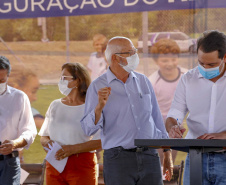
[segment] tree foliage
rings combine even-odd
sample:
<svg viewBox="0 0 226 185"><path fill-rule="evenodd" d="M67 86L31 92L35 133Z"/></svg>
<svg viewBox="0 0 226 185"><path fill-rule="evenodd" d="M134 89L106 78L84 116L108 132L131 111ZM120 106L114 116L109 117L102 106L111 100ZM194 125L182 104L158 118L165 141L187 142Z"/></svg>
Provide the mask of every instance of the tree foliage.
<svg viewBox="0 0 226 185"><path fill-rule="evenodd" d="M101 33L105 35L109 38L118 35L134 38L139 37L142 31L142 12L138 13L134 13L112 14L100 15L78 16L72 16L69 18L70 28L70 40L88 40L92 39L93 35L97 33ZM188 34L199 33L205 31L205 29L218 29L221 31L225 31L224 22L225 9L210 9L204 10L183 10L161 11L153 11L148 13L149 24L149 32L164 31L170 31L179 30ZM37 17L32 19L22 19L4 20L0 20L0 36L6 41L40 41L42 37L42 28L37 23ZM65 40L65 17L52 17L47 19L47 36L50 41L57 40L55 41Z"/></svg>

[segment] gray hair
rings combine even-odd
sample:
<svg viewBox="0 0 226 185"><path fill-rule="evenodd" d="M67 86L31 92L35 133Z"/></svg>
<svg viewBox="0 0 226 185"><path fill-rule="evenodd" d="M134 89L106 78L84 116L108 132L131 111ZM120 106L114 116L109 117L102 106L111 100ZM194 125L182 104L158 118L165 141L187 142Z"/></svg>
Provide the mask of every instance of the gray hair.
<svg viewBox="0 0 226 185"><path fill-rule="evenodd" d="M128 38L120 36L116 36L116 37L111 38L108 43L105 51L105 56L108 63L110 65L112 61L112 55L118 52L121 52L122 47L120 45L112 44L111 43L113 40L118 39L125 39L127 40L133 45L132 41Z"/></svg>

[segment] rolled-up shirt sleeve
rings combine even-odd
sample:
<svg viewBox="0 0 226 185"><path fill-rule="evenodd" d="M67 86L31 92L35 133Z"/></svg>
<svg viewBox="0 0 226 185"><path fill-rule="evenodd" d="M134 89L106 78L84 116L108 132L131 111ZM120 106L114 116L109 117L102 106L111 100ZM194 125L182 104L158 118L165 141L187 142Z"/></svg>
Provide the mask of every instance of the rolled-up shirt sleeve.
<svg viewBox="0 0 226 185"><path fill-rule="evenodd" d="M21 114L18 126L18 137L26 140L27 144L24 148L28 149L29 147L33 142L37 134L37 131L36 127L32 113L29 98L28 100L27 94L26 96L25 93L21 99Z"/></svg>
<svg viewBox="0 0 226 185"><path fill-rule="evenodd" d="M90 136L95 134L100 128L103 128L104 118L103 113L101 113L101 116L97 124L95 126L95 109L98 103L98 98L97 89L96 89L94 84L92 83L89 87L87 93L85 103L85 109L84 116L81 121L81 125L83 130L85 134Z"/></svg>
<svg viewBox="0 0 226 185"><path fill-rule="evenodd" d="M182 123L184 118L188 111L186 100L186 80L185 75L183 75L178 84L175 93L174 98L172 102L171 107L167 115L167 117L171 117L177 120L177 118L179 122Z"/></svg>
<svg viewBox="0 0 226 185"><path fill-rule="evenodd" d="M100 134L101 136L101 133L99 129L92 137L92 140L100 140L101 138Z"/></svg>

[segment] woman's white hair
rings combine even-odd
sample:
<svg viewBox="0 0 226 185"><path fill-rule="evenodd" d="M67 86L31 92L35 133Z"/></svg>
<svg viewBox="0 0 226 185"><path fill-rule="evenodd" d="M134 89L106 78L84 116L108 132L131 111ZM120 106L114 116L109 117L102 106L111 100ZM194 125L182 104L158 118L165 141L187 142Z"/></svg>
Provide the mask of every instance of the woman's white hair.
<svg viewBox="0 0 226 185"><path fill-rule="evenodd" d="M109 64L110 65L112 61L111 62L112 58L112 55L116 53L121 52L122 47L120 45L112 44L111 42L116 39L125 39L127 40L133 45L132 41L129 39L125 37L120 36L116 36L116 37L111 38L108 42L105 52L105 56L107 61Z"/></svg>

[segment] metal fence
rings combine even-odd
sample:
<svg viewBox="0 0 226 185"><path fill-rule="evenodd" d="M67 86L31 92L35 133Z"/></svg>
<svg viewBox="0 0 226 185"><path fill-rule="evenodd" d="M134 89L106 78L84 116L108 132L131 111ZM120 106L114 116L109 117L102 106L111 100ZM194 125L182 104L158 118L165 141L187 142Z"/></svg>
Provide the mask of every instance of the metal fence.
<svg viewBox="0 0 226 185"><path fill-rule="evenodd" d="M64 62L66 62L67 49L65 40L66 36L65 17L53 17L55 18L37 19L35 18L29 19L0 20L0 37L8 44L9 48L12 44L12 50L15 55L29 67L38 69L38 74L40 77L53 78L50 74L55 74L56 70L54 67L51 72L45 69L46 65L55 63L55 64L60 70L60 65ZM140 11L139 13L109 14L103 15L81 16L73 16L69 17L69 34L70 46L69 49L70 61L80 61L86 65L88 61L89 56L93 49L92 46L92 37L97 33L102 33L108 38L118 35L125 36L131 38L136 46L138 46L138 41L142 34L142 19L143 15ZM180 31L186 34L192 38L197 38L200 34L206 30L213 30L218 29L219 31L226 32L226 27L224 26L225 8L219 9L198 9L180 10L154 11L148 12L148 32L167 32ZM33 50L31 50L34 46L30 48L23 48L23 44L18 48L14 47L12 42L19 42L23 41L22 43L34 41L33 45L42 41L43 41L43 45ZM189 68L195 67L195 55L183 55L182 59L184 67ZM16 58L11 55L12 52L9 52L5 45L0 44L0 53L9 56L14 65L18 63ZM152 66L147 66L143 64L141 59L140 72L150 75L156 68ZM58 43L59 40L61 42L59 47L55 46L58 44L51 44L51 42ZM79 45L74 49L71 45L77 45ZM152 62L151 58L147 64L153 63ZM42 50L42 46L46 47L48 48ZM41 57L41 61L36 59ZM184 61L187 56L186 63ZM142 70L146 68L146 72ZM87 44L88 40L91 43ZM50 45L47 47L46 44Z"/></svg>
<svg viewBox="0 0 226 185"><path fill-rule="evenodd" d="M69 44L65 43L66 37L65 17L60 17L41 19L26 19L0 20L0 38L0 55L5 55L10 61L12 65L12 69L17 69L18 66L24 66L36 72L42 84L57 84L60 76L62 64L66 62L68 52L70 62L78 62L87 65L91 53L94 52L92 41L93 36L97 33L104 34L108 39L117 35L129 37L138 48L138 40L142 37L143 23L143 13L126 13L124 14L116 14L69 17ZM205 30L218 30L226 33L225 21L226 9L194 9L186 10L156 11L148 12L147 29L147 33L160 32L172 32L179 31L194 39L199 37ZM44 115L51 101L56 97L53 92L58 91L56 86L54 90L48 89L46 91L42 90L34 106ZM137 71L145 74L149 76L158 69L151 55L139 53L141 61ZM187 53L180 54L179 65L188 69L193 68L196 64L197 57L195 53ZM45 154L40 154L41 159L34 162L41 162ZM40 155L35 153L36 156Z"/></svg>

